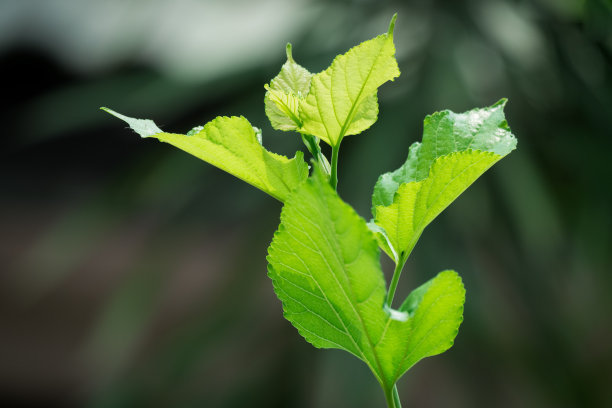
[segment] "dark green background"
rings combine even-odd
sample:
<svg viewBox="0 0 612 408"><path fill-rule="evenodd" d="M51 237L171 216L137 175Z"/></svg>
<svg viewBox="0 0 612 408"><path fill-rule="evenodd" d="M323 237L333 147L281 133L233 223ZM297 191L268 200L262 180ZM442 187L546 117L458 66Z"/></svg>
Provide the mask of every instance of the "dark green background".
<svg viewBox="0 0 612 408"><path fill-rule="evenodd" d="M395 39L401 77L381 88L379 121L364 134L346 139L341 150L339 194L365 217L369 217L370 195L378 175L401 165L412 142L421 138L423 116L445 108L459 112L509 97L506 116L519 141L518 149L482 177L426 230L407 265L398 290L399 297L445 268L454 268L462 275L468 292L464 321L454 347L445 354L419 362L398 384L405 407L512 407L563 408L612 406L612 158L612 3L608 0L334 1L163 1L4 0L0 2L0 73L2 81L0 188L0 406L13 407L382 407L385 399L366 366L344 352L314 349L284 320L266 273L265 252L278 222L280 204L254 188L165 144L139 138L122 123L97 109L105 105L131 116L153 118L165 131L184 132L219 115L243 115L263 130L263 142L270 150L291 155L302 144L295 134L272 131L264 114L263 85L275 75L284 61L284 43L293 42L295 59L313 72L326 68L335 55L386 30L391 14L398 12Z"/></svg>

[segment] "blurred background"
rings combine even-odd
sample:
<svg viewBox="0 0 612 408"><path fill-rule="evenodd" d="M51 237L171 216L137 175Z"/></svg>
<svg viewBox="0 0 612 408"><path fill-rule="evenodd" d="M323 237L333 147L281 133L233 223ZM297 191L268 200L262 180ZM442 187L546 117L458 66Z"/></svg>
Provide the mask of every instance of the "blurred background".
<svg viewBox="0 0 612 408"><path fill-rule="evenodd" d="M509 97L506 116L519 141L519 148L478 181L425 231L404 272L397 295L402 297L441 270L454 267L468 287L464 321L454 347L445 354L421 361L398 384L405 407L612 407L612 35L612 3L608 0L331 1L317 0L129 0L0 0L0 76L2 83L0 187L0 406L14 407L383 407L384 397L365 365L343 351L313 349L283 317L266 272L266 249L279 222L280 204L260 191L168 145L139 138L120 121L98 110L103 105L131 116L151 118L164 130L182 133L219 115L243 115L262 130L267 149L289 155L303 147L298 135L271 130L263 109L264 84L274 77L285 59L284 43L293 42L295 59L314 73L327 67L335 55L386 30L393 12L399 12L394 38L402 76L381 88L379 121L364 134L346 139L342 146L339 194L368 219L372 189L379 174L397 168L405 159L409 144L421 138L424 115L446 108L459 112ZM389 280L389 261L383 260Z"/></svg>

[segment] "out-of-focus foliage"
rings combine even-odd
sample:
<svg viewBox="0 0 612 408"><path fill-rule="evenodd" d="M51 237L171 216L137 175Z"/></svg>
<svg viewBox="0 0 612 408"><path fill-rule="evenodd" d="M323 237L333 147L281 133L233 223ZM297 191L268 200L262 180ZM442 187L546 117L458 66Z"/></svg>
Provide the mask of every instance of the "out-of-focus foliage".
<svg viewBox="0 0 612 408"><path fill-rule="evenodd" d="M408 146L422 135L422 117L445 107L457 112L509 97L506 113L521 146L430 225L405 271L397 293L404 293L451 265L461 272L468 294L461 336L444 359L424 361L413 370L399 390L407 406L448 407L600 407L612 404L611 299L612 190L606 187L612 171L608 156L612 146L612 8L607 0L475 0L468 2L419 1L262 1L7 1L0 3L0 69L5 82L1 119L5 146L0 175L0 390L2 402L39 406L161 406L372 407L379 402L378 386L363 366L334 351L314 352L280 316L262 257L278 221L279 203L182 153L129 136L97 109L103 103L137 117L154 116L163 129L185 129L221 114L243 115L262 130L269 149L289 155L301 142L266 125L263 84L277 73L287 40L294 44L294 57L311 72L321 71L333 56L378 33L395 11L400 22L394 33L401 75L379 100L381 116L365 137L348 138L342 146L340 195L366 216L376 175L399 167L407 155ZM399 146L390 153L385 145Z"/></svg>

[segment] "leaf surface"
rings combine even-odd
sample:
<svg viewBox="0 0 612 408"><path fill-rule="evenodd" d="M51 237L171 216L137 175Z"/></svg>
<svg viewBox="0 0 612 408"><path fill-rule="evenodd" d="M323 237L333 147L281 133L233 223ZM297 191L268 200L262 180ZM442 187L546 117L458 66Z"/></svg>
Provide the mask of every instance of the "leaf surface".
<svg viewBox="0 0 612 408"><path fill-rule="evenodd" d="M506 100L502 100L490 107L473 110L459 114L448 111L439 112L425 118L423 143L414 143L410 148L407 161L396 171L382 175L376 183L372 200L373 206L374 223L386 232L386 237L381 233L376 234L380 247L392 257L396 254L400 259L408 256L426 226L484 172L516 147L516 139L509 130L503 111Z"/></svg>
<svg viewBox="0 0 612 408"><path fill-rule="evenodd" d="M376 241L362 218L348 205L342 201L316 166L313 176L294 191L282 210L281 223L269 248L268 269L276 293L283 304L284 315L307 341L319 348L334 348L348 351L365 362L385 389L390 390L400 376L421 358L440 353L450 347L461 321L464 292L461 280L455 272L448 271L440 274L423 289L408 298L405 310L387 312L383 308L386 293L384 280L379 261L380 256Z"/></svg>
<svg viewBox="0 0 612 408"><path fill-rule="evenodd" d="M218 117L201 127L195 128L186 135L162 132L151 120L131 118L113 111L107 108L102 108L107 112L127 122L129 126L143 137L154 137L163 142L168 143L197 157L233 175L258 188L283 202L288 198L291 192L295 188L308 177L308 165L304 162L302 152L297 152L295 157L291 159L268 151L261 145L256 131L245 117Z"/></svg>
<svg viewBox="0 0 612 408"><path fill-rule="evenodd" d="M312 77L308 95L299 108L300 117L303 122L300 132L316 136L333 146L338 145L344 136L357 134L368 128L376 121L378 113L377 90L383 84L399 76L399 70L395 56L395 48L393 42L394 15L387 33L362 43L346 53L335 58L330 67Z"/></svg>

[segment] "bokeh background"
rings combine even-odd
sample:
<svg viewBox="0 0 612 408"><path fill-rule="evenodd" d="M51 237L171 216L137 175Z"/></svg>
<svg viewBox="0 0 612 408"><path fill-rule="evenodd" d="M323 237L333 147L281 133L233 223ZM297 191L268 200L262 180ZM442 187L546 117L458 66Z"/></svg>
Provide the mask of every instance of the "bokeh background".
<svg viewBox="0 0 612 408"><path fill-rule="evenodd" d="M330 1L288 0L0 0L0 57L2 158L0 162L0 406L14 407L383 407L384 397L364 364L341 351L313 349L285 320L266 274L265 251L277 226L281 205L260 191L168 145L138 138L121 122L97 109L105 105L131 116L152 118L166 131L184 132L219 115L243 115L263 130L263 142L270 150L290 155L303 147L297 135L271 130L264 113L264 86L281 68L286 41L293 42L295 59L315 73L327 67L335 55L386 30L393 12L399 12L395 35L401 77L380 89L380 119L367 133L344 140L340 165L340 195L368 219L372 188L379 174L397 168L405 158L409 144L421 138L423 116L445 108L459 112L509 97L505 115L519 140L519 148L478 181L425 231L400 281L399 297L447 267L459 270L467 288L465 319L454 347L445 354L419 362L400 382L399 388L405 407L482 407L595 408L612 407L612 4L609 0Z"/></svg>

